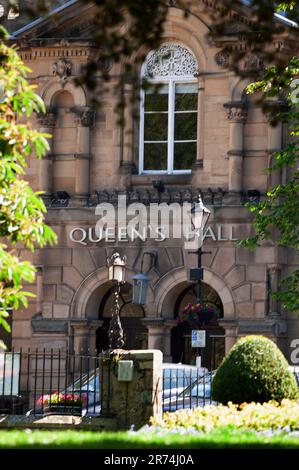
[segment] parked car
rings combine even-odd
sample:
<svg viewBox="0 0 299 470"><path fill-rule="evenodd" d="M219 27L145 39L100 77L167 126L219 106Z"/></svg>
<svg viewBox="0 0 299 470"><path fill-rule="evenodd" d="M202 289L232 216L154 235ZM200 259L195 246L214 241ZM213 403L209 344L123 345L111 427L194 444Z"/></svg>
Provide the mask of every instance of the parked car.
<svg viewBox="0 0 299 470"><path fill-rule="evenodd" d="M163 411L173 411L182 407L189 408L190 401L187 397L188 389L190 394L190 388L192 385L193 394L195 394L196 384L199 388L199 381L204 377L208 377L208 370L205 368L197 368L199 367L183 364L163 364Z"/></svg>
<svg viewBox="0 0 299 470"><path fill-rule="evenodd" d="M100 412L100 383L99 370L98 368L91 373L84 374L65 388L59 391L59 394L67 398L68 396L71 398L82 399L82 416L89 415L98 415ZM35 414L44 414L45 409L49 409L49 398L50 394L47 393L42 396L38 397L34 408L28 411L26 415ZM76 410L76 405L68 405L66 401L65 403L62 401L60 406L63 414L68 409L72 414L72 409ZM54 407L57 409L55 401L53 400ZM51 391L51 395L58 392ZM47 400L47 405L45 405L45 397ZM56 414L54 410L52 414ZM50 402L50 409L51 407L51 400Z"/></svg>

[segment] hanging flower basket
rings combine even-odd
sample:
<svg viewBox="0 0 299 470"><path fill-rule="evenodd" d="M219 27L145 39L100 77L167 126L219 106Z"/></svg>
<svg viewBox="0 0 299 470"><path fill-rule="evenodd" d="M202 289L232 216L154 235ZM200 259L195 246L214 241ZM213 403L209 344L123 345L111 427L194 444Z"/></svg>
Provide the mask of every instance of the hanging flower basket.
<svg viewBox="0 0 299 470"><path fill-rule="evenodd" d="M192 327L198 328L207 324L214 318L218 316L218 312L217 308L213 305L205 303L201 304L200 302L196 304L188 304L179 314L177 318L178 324L187 323Z"/></svg>

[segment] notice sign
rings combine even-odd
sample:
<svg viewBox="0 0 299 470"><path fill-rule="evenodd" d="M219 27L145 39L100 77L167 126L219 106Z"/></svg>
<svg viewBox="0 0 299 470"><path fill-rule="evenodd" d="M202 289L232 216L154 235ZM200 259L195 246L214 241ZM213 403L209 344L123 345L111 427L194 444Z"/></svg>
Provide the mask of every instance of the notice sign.
<svg viewBox="0 0 299 470"><path fill-rule="evenodd" d="M206 346L206 331L204 330L192 330L191 341L191 346L193 347L202 348Z"/></svg>

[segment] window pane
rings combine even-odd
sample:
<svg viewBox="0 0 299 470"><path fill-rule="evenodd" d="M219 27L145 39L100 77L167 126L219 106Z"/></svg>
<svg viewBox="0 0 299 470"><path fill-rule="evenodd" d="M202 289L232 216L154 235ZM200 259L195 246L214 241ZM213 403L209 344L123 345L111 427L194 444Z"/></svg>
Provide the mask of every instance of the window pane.
<svg viewBox="0 0 299 470"><path fill-rule="evenodd" d="M144 140L151 140L155 141L160 140L167 140L168 128L168 114L155 113L151 114L146 114L145 112L144 119Z"/></svg>
<svg viewBox="0 0 299 470"><path fill-rule="evenodd" d="M167 170L167 143L159 143L155 144L149 143L151 144L144 144L144 171L157 170Z"/></svg>
<svg viewBox="0 0 299 470"><path fill-rule="evenodd" d="M197 113L175 113L174 134L174 140L197 140Z"/></svg>
<svg viewBox="0 0 299 470"><path fill-rule="evenodd" d="M145 92L145 103L144 107L145 111L168 111L168 85L158 85L149 88Z"/></svg>
<svg viewBox="0 0 299 470"><path fill-rule="evenodd" d="M184 143L174 143L174 170L182 170L191 169L192 165L196 161L196 156L197 142L186 142Z"/></svg>
<svg viewBox="0 0 299 470"><path fill-rule="evenodd" d="M199 84L193 83L188 84L175 84L175 111L193 110L197 110L198 85Z"/></svg>

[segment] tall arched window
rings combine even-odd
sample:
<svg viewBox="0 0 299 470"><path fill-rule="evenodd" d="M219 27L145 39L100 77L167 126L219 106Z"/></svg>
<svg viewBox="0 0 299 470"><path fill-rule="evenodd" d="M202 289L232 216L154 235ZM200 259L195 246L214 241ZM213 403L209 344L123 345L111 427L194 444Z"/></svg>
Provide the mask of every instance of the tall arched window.
<svg viewBox="0 0 299 470"><path fill-rule="evenodd" d="M168 174L179 173L190 173L192 165L196 161L197 143L197 116L198 86L196 76L198 69L196 58L188 49L178 44L167 43L149 54L142 69L142 75L148 84L142 92L140 128L140 164L139 169L140 173L164 173Z"/></svg>

